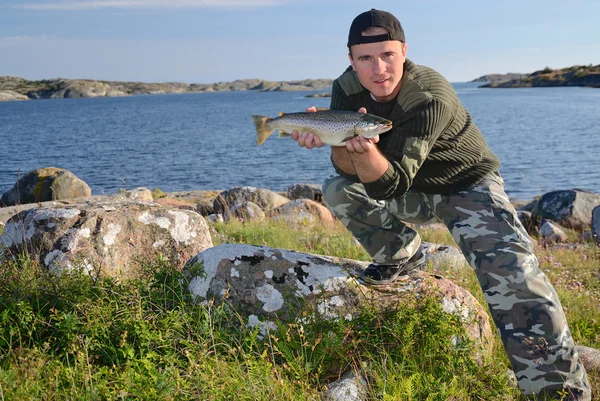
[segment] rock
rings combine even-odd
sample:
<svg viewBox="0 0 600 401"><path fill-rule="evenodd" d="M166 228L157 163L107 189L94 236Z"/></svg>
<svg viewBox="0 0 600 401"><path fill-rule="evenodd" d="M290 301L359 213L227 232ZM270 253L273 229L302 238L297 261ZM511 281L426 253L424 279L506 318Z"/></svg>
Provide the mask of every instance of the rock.
<svg viewBox="0 0 600 401"><path fill-rule="evenodd" d="M16 182L12 189L5 193L0 199L0 205L5 206L10 206L20 204L85 197L91 196L91 190L89 186L71 172L64 169L50 167L34 170L28 173L22 178Z"/></svg>
<svg viewBox="0 0 600 401"><path fill-rule="evenodd" d="M523 210L517 210L516 212L518 218L528 233L528 234L533 235L537 234L537 230L536 223L535 219L533 217L531 212Z"/></svg>
<svg viewBox="0 0 600 401"><path fill-rule="evenodd" d="M206 217L213 223L217 222L220 223L224 223L224 220L223 215L219 214L210 214L210 215Z"/></svg>
<svg viewBox="0 0 600 401"><path fill-rule="evenodd" d="M348 371L337 380L327 385L327 389L321 394L322 398L321 399L325 401L358 401L367 400L367 380L361 372Z"/></svg>
<svg viewBox="0 0 600 401"><path fill-rule="evenodd" d="M530 212L532 212L536 209L538 204L540 200L540 197L537 197L525 205L519 208L519 210Z"/></svg>
<svg viewBox="0 0 600 401"><path fill-rule="evenodd" d="M469 337L486 351L492 332L487 312L469 292L441 277L420 271L401 277L389 285L367 286L354 277L369 263L345 259L302 253L274 248L232 244L224 244L206 250L189 260L183 270L189 281L189 290L198 302L210 299L219 300L227 299L227 303L248 317L248 324L268 328L273 320L289 321L299 318L294 306L301 304L327 319L351 319L362 304L367 303L378 306L381 310L395 310L405 304L406 300L434 295L445 311L459 316L465 325Z"/></svg>
<svg viewBox="0 0 600 401"><path fill-rule="evenodd" d="M200 214L204 216L208 216L209 215L214 214L214 208L213 201L207 202L209 201L198 201L196 204L196 211Z"/></svg>
<svg viewBox="0 0 600 401"><path fill-rule="evenodd" d="M539 221L546 219L554 221L564 227L583 231L591 226L592 210L600 204L600 195L587 191L574 189L568 190L555 191L544 194L538 203L536 208L533 213L534 218Z"/></svg>
<svg viewBox="0 0 600 401"><path fill-rule="evenodd" d="M104 82L85 80L73 80L68 83L65 88L58 91L50 96L52 98L86 98L110 96L126 96L127 94L122 91L113 88L108 84Z"/></svg>
<svg viewBox="0 0 600 401"><path fill-rule="evenodd" d="M600 206L598 206L593 209L592 216L592 221L591 226L592 235L597 245L600 246Z"/></svg>
<svg viewBox="0 0 600 401"><path fill-rule="evenodd" d="M114 202L130 200L144 202L148 202L148 196L149 190L145 188L139 188L132 190L108 195L56 200L4 207L0 207L0 222L5 222L13 216L22 211L40 207L47 207L54 208L72 205L87 204L105 202Z"/></svg>
<svg viewBox="0 0 600 401"><path fill-rule="evenodd" d="M540 227L539 233L543 239L544 243L563 243L567 242L568 238L565 232L556 224L550 221L544 220Z"/></svg>
<svg viewBox="0 0 600 401"><path fill-rule="evenodd" d="M126 201L149 202L154 202L153 198L152 193L148 188L140 187L130 190L124 191L114 194L107 196L106 201Z"/></svg>
<svg viewBox="0 0 600 401"><path fill-rule="evenodd" d="M424 253L425 253L428 263L430 262L433 266L434 270L441 272L450 269L459 269L469 264L460 250L452 246L429 243L430 242L423 242L421 248Z"/></svg>
<svg viewBox="0 0 600 401"><path fill-rule="evenodd" d="M230 208L230 211L227 216L228 219L235 218L239 219L243 221L261 221L265 219L265 214L259 206L252 202L242 202L237 204Z"/></svg>
<svg viewBox="0 0 600 401"><path fill-rule="evenodd" d="M244 186L246 187L235 187L231 189L223 191L216 197L213 203L214 213L226 215L234 205L244 202L252 202L259 206L265 213L289 201L289 199L272 191L266 189Z"/></svg>
<svg viewBox="0 0 600 401"><path fill-rule="evenodd" d="M576 346L576 349L579 354L583 364L588 372L600 372L600 350L595 349L590 347L582 346Z"/></svg>
<svg viewBox="0 0 600 401"><path fill-rule="evenodd" d="M131 278L137 275L140 261L155 259L160 254L181 267L191 257L212 246L212 240L206 223L203 217L194 212L179 210L170 210L158 205L131 201L125 202L93 203L54 208L45 207L26 210L11 218L0 236L0 255L6 258L26 251L32 258L58 275L64 271L79 267L90 273L119 278Z"/></svg>
<svg viewBox="0 0 600 401"><path fill-rule="evenodd" d="M186 210L197 211L195 205L192 205L184 201L177 199L165 197L154 200L155 203L169 208L174 208Z"/></svg>
<svg viewBox="0 0 600 401"><path fill-rule="evenodd" d="M297 200L290 201L274 209L267 213L268 216L275 220L285 220L291 225L296 225L310 223L318 223L329 227L333 226L335 219L334 215L323 205L312 200L306 199L295 199Z"/></svg>
<svg viewBox="0 0 600 401"><path fill-rule="evenodd" d="M26 96L11 90L0 90L0 101L19 101L28 100L30 99Z"/></svg>
<svg viewBox="0 0 600 401"><path fill-rule="evenodd" d="M287 188L286 192L286 196L291 200L302 199L309 199L321 203L323 202L322 187L320 184L294 184Z"/></svg>

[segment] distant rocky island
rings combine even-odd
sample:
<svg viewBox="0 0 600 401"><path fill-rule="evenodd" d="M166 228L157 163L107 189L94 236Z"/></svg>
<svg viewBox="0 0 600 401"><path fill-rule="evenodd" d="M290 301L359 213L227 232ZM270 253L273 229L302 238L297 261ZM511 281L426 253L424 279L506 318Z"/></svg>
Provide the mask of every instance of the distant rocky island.
<svg viewBox="0 0 600 401"><path fill-rule="evenodd" d="M600 88L600 64L595 66L591 65L583 66L578 65L566 68L558 69L547 68L528 74L519 74L515 73L503 74L490 74L482 76L470 82L489 82L479 87L484 88L513 88L536 87L548 87L571 86Z"/></svg>
<svg viewBox="0 0 600 401"><path fill-rule="evenodd" d="M210 84L190 84L178 82L156 83L105 81L78 79L65 79L61 78L33 81L22 78L9 76L0 76L0 101L39 99L74 98L108 97L174 93L192 93L228 91L243 91L247 90L262 91L301 91L330 89L333 81L332 79L310 79L294 81L269 81L258 79L237 80L230 82L222 82Z"/></svg>
<svg viewBox="0 0 600 401"><path fill-rule="evenodd" d="M527 74L521 73L508 73L504 74L487 74L468 82L485 82L489 83L496 82L503 82L522 78L528 75Z"/></svg>
<svg viewBox="0 0 600 401"><path fill-rule="evenodd" d="M231 91L319 91L331 89L333 79L311 79L292 81L270 81L259 79L246 79L208 84L172 82L156 83L109 81L58 78L34 81L12 76L0 76L0 101L28 100L34 99L79 98L126 96L175 93L193 93ZM469 82L486 82L481 88L512 88L535 87L575 86L600 88L600 63L599 65L575 66L559 69L546 68L530 74L514 73L485 75ZM331 93L314 93L310 97L328 97Z"/></svg>

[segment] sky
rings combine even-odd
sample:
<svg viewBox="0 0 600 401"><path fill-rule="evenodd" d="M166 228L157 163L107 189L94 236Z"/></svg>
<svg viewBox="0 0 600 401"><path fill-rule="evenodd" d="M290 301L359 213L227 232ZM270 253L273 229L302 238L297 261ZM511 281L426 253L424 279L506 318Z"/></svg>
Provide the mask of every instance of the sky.
<svg viewBox="0 0 600 401"><path fill-rule="evenodd" d="M405 30L409 60L439 70L450 82L465 82L490 73L530 73L547 67L560 68L575 65L600 64L600 0L575 0L570 3L554 0L506 0L502 2L486 0L419 0L415 1L391 0L29 0L0 0L0 74L30 79L71 78L124 81L210 83L256 78L275 81L286 81L313 78L337 78L348 65L346 41L349 27L355 16L371 8L386 10L397 16Z"/></svg>

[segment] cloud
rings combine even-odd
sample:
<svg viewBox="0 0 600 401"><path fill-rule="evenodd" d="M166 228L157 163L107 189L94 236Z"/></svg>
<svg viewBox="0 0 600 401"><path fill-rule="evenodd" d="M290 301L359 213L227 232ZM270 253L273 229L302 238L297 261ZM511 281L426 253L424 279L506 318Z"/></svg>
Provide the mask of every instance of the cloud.
<svg viewBox="0 0 600 401"><path fill-rule="evenodd" d="M16 8L32 10L65 10L69 11L108 8L126 8L130 9L151 8L243 8L273 6L283 4L284 0L86 0L84 1L65 0L61 1L53 1L26 3L13 6Z"/></svg>
<svg viewBox="0 0 600 401"><path fill-rule="evenodd" d="M0 47L8 47L19 46L28 43L36 42L41 41L55 40L58 38L54 36L44 35L32 36L25 35L21 36L12 36L0 37Z"/></svg>

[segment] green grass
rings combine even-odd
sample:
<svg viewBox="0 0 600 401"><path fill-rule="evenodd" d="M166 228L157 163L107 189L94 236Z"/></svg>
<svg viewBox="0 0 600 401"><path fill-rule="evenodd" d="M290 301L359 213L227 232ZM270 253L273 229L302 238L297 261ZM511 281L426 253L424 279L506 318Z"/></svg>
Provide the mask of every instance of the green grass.
<svg viewBox="0 0 600 401"><path fill-rule="evenodd" d="M443 312L434 300L423 300L393 312L382 313L368 304L352 321L324 321L313 315L307 323L277 323L277 328L264 338L259 331L245 326L246 319L226 304L196 304L192 302L185 280L169 261L160 258L143 264L144 277L126 282L103 279L94 280L76 272L56 278L23 255L17 260L0 264L0 400L87 400L108 399L143 400L319 400L319 392L348 369L361 367L367 374L369 400L516 400L519 392L508 385L507 362L500 343L496 339L495 350L482 367L474 363L470 346L454 347L449 339L463 330L456 318ZM600 348L600 310L590 305L598 305L599 251L581 243L577 249L537 249L542 266L559 291L577 343ZM248 243L368 261L368 256L342 226L331 229L307 225L291 229L286 223L271 222L234 222L210 225L214 243ZM471 291L482 301L483 297L471 269L447 270L445 275ZM452 239L445 231L422 229L421 233L425 241L452 244ZM600 376L590 376L598 389Z"/></svg>

